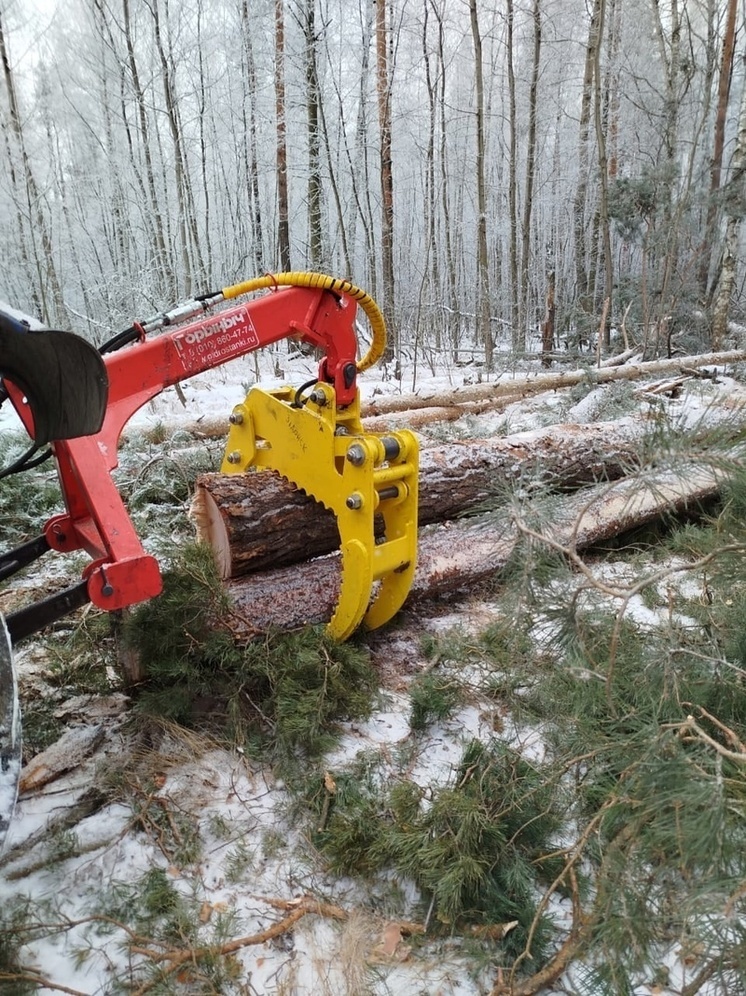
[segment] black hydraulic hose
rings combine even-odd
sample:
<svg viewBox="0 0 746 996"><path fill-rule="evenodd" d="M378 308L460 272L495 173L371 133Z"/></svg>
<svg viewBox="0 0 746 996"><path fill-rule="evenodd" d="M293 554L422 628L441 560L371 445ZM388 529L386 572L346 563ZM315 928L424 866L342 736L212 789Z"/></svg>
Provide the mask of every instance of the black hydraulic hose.
<svg viewBox="0 0 746 996"><path fill-rule="evenodd" d="M118 333L99 347L99 353L104 354L115 351L140 338L140 330L132 326Z"/></svg>
<svg viewBox="0 0 746 996"><path fill-rule="evenodd" d="M19 458L5 468L0 469L0 480L11 475L22 471L28 469L28 463L34 456L38 449L38 445L34 444L19 457Z"/></svg>

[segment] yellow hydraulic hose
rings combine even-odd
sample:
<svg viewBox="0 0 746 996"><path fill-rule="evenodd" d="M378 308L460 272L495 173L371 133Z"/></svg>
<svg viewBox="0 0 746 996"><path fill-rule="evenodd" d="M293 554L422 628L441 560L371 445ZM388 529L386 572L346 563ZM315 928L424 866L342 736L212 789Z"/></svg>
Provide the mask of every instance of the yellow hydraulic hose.
<svg viewBox="0 0 746 996"><path fill-rule="evenodd" d="M368 369L380 359L384 352L386 344L386 328L383 316L377 304L368 293L346 280L318 273L298 271L273 274L268 274L222 289L222 294L225 299L230 299L263 289L279 286L292 286L322 289L349 296L356 300L368 318L372 332L372 342L366 355L357 362L357 369L361 372Z"/></svg>

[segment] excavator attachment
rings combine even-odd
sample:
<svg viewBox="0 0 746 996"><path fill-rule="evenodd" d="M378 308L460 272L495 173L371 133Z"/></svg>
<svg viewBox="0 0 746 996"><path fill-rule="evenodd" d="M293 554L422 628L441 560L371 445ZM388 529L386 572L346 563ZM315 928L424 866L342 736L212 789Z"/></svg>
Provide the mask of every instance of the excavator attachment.
<svg viewBox="0 0 746 996"><path fill-rule="evenodd" d="M401 607L411 587L416 561L417 525L418 441L408 429L385 434L365 433L360 420L358 395L348 407L338 409L333 386L319 381L305 398L291 387L268 391L253 387L243 403L233 409L222 472L237 473L251 469L275 471L336 514L341 541L341 582L337 608L327 628L332 637L341 641L349 637L361 623L372 629L384 625ZM383 517L384 535L375 535L375 516Z"/></svg>
<svg viewBox="0 0 746 996"><path fill-rule="evenodd" d="M71 439L98 432L103 422L107 402L108 380L102 357L93 345L74 333L53 331L32 331L22 322L0 310L0 376L6 377L24 393L32 416L32 435L37 447L54 440Z"/></svg>
<svg viewBox="0 0 746 996"><path fill-rule="evenodd" d="M315 273L270 274L205 294L130 326L105 343L99 351L72 333L36 332L0 310L0 404L8 397L35 444L20 460L0 470L0 478L33 466L35 448L50 442L65 510L49 519L40 535L0 555L1 583L49 552L86 554L89 560L78 583L0 618L0 845L14 806L21 759L21 734L12 646L88 602L106 611L117 611L161 593L161 576L157 560L143 548L112 474L118 464L118 441L131 416L164 389L289 336L323 351L316 383L299 390L260 391L256 387L233 413L223 469L232 473L251 468L276 471L336 514L341 540L341 579L338 606L328 627L331 636L343 641L362 623L373 629L386 623L401 608L412 583L416 560L418 443L412 432L366 433L361 425L356 377L379 359L385 349L385 322L370 295L346 280ZM366 313L373 336L367 353L357 360L356 308ZM270 292L252 302L227 303L262 290Z"/></svg>

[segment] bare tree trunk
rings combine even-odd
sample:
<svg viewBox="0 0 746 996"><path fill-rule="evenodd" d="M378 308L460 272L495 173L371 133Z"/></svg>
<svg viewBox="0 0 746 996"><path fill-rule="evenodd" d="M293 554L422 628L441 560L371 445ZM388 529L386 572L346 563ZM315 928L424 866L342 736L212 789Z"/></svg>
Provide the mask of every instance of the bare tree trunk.
<svg viewBox="0 0 746 996"><path fill-rule="evenodd" d="M388 36L386 20L387 0L376 0L376 77L380 141L380 179L382 204L381 219L381 255L383 294L383 313L390 332L386 358L390 359L399 352L398 332L396 324L396 312L394 262L394 204L392 154L391 87L390 69L388 59Z"/></svg>
<svg viewBox="0 0 746 996"><path fill-rule="evenodd" d="M434 77L429 42L429 0L424 0L423 11L422 48L428 103L428 121L424 179L425 183L425 204L424 235L428 265L423 271L417 317L417 333L418 337L421 318L421 300L427 287L436 295L441 295L440 261L439 242L437 235L437 200L435 163L437 116L437 81ZM441 323L436 318L435 327L435 344L437 350L441 348Z"/></svg>
<svg viewBox="0 0 746 996"><path fill-rule="evenodd" d="M732 78L736 33L737 0L728 0L725 32L723 40L717 100L712 157L710 171L710 187L704 238L700 252L699 281L701 291L704 296L707 292L708 280L712 259L718 210L717 205L717 195L720 188L724 146L726 118Z"/></svg>
<svg viewBox="0 0 746 996"><path fill-rule="evenodd" d="M315 18L315 0L306 0L304 29L306 52L306 98L308 145L308 210L309 256L312 270L322 270L324 257L322 222L322 192L319 120L320 116L318 74L317 67L317 40Z"/></svg>
<svg viewBox="0 0 746 996"><path fill-rule="evenodd" d="M723 342L727 329L730 302L735 281L736 261L738 257L739 238L744 179L746 175L746 87L743 87L736 146L733 157L732 168L727 188L734 192L732 207L728 208L728 219L718 287L713 313L712 342L719 345Z"/></svg>
<svg viewBox="0 0 746 996"><path fill-rule="evenodd" d="M521 312L526 316L527 322L531 313L531 302L529 298L529 274L531 266L531 222L533 206L533 192L537 135L537 106L542 32L540 0L534 0L532 15L534 30L534 40L531 81L529 95L529 119L526 158L526 173L523 211L521 269Z"/></svg>
<svg viewBox="0 0 746 996"><path fill-rule="evenodd" d="M450 178L448 168L446 102L447 65L445 51L445 31L442 13L437 9L434 0L428 0L438 21L438 59L440 83L438 100L439 108L439 147L438 151L440 184L440 202L445 259L447 292L446 299L447 316L445 324L449 331L449 339L455 358L460 342L460 321L457 313L458 297L456 264L453 247L450 195Z"/></svg>
<svg viewBox="0 0 746 996"><path fill-rule="evenodd" d="M174 175L178 208L178 230L183 284L179 289L179 295L193 296L194 291L194 278L192 262L192 254L196 259L200 282L204 279L204 270L196 227L194 203L178 113L177 98L170 63L165 50L162 36L159 0L153 0L149 7L153 21L155 41L161 68L161 81L163 85L167 119L173 147ZM166 0L165 8L167 17L168 5Z"/></svg>
<svg viewBox="0 0 746 996"><path fill-rule="evenodd" d="M476 158L477 205L477 332L476 339L483 344L485 352L485 362L488 373L493 369L493 343L490 319L490 289L487 235L487 216L485 162L485 123L482 43L478 20L477 0L470 0L470 16L475 68L476 130L477 153Z"/></svg>
<svg viewBox="0 0 746 996"><path fill-rule="evenodd" d="M679 170L678 145L680 109L694 73L687 49L687 39L681 38L684 26L692 30L685 4L683 10L679 10L679 0L670 0L662 12L660 0L651 0L656 26L655 36L658 42L661 62L665 72L662 139L665 158L666 177L661 189L661 222L658 240L663 250L658 254L657 293L657 326L659 330L667 323L667 316L674 306L676 293L675 278L678 270L680 237L678 229L681 215L675 202L682 199L676 183Z"/></svg>
<svg viewBox="0 0 746 996"><path fill-rule="evenodd" d="M29 220L32 227L31 237L34 242L34 231L38 232L41 243L41 256L35 251L35 266L37 274L37 289L42 308L41 317L43 321L63 328L67 326L67 313L54 259L51 236L42 208L42 200L27 151L16 93L16 89L5 38L5 30L0 10L0 58L9 106L10 129L16 141L22 165ZM46 292L47 280L51 294L51 301L47 300Z"/></svg>
<svg viewBox="0 0 746 996"><path fill-rule="evenodd" d="M598 26L599 44L595 47L594 59L595 95L594 112L598 158L599 182L599 198L598 217L604 257L605 284L603 297L608 303L604 310L604 321L599 333L605 349L609 348L609 325L606 315L612 314L613 292L613 262L611 244L608 199L608 169L605 130L603 124L602 105L603 101L602 88L602 76L600 66L600 41L603 36L605 13L605 0L598 0Z"/></svg>
<svg viewBox="0 0 746 996"><path fill-rule="evenodd" d="M552 267L548 273L547 282L546 307L544 320L542 326L542 366L548 367L552 364L550 355L554 347L555 327L555 299L556 277L552 258L550 262Z"/></svg>
<svg viewBox="0 0 746 996"><path fill-rule="evenodd" d="M145 170L150 206L153 216L153 230L155 242L156 265L164 283L163 291L166 300L174 300L176 296L175 278L167 250L163 219L159 207L149 135L145 97L140 80L131 28L130 0L123 0L123 20L128 64L137 107L140 137L145 165Z"/></svg>
<svg viewBox="0 0 746 996"><path fill-rule="evenodd" d="M264 240L259 183L257 123L256 116L257 82L256 69L252 41L252 28L248 4L248 0L242 0L241 15L244 48L250 100L248 128L249 162L249 188L251 195L251 218L252 246L255 273L263 272Z"/></svg>
<svg viewBox="0 0 746 996"><path fill-rule="evenodd" d="M289 219L288 171L287 156L287 132L284 64L285 52L284 27L284 0L275 0L275 67L274 74L276 105L276 150L278 217L278 251L281 269L286 272L291 270Z"/></svg>
<svg viewBox="0 0 746 996"><path fill-rule="evenodd" d="M319 102L318 107L321 129L323 135L329 181L333 195L337 214L339 235L342 245L342 251L345 273L352 273L353 269L352 259L350 252L345 215L343 208L329 134L323 100Z"/></svg>
<svg viewBox="0 0 746 996"><path fill-rule="evenodd" d="M594 70L597 49L600 43L599 24L601 0L595 0L588 31L588 35L581 101L578 146L578 181L575 193L573 209L573 224L575 247L576 292L581 311L587 314L592 310L592 288L589 275L589 265L586 232L586 214L589 168L589 142ZM584 335L586 330L582 329L580 334Z"/></svg>
<svg viewBox="0 0 746 996"><path fill-rule="evenodd" d="M514 0L506 0L506 41L507 49L506 56L508 79L509 109L509 133L510 137L508 194L510 226L510 311L513 351L517 353L525 349L525 330L522 311L519 301L518 226L517 178L517 134L516 89L514 65Z"/></svg>
<svg viewBox="0 0 746 996"><path fill-rule="evenodd" d="M202 194L204 201L204 221L202 232L206 253L202 258L202 264L199 279L204 282L203 286L213 287L213 257L211 211L211 186L208 176L208 142L206 132L207 100L207 89L205 78L204 52L205 47L202 35L202 24L203 8L200 0L197 9L197 41L199 80L198 100L199 115L200 157L200 171ZM202 255L195 214L191 231L197 252Z"/></svg>

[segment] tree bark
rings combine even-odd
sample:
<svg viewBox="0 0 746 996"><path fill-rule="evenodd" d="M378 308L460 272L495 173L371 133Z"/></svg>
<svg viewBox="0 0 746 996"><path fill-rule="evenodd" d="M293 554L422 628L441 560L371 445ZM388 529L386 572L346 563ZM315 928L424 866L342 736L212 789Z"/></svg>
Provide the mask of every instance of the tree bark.
<svg viewBox="0 0 746 996"><path fill-rule="evenodd" d="M24 185L27 205L27 216L32 225L31 232L31 242L35 243L34 230L38 232L42 250L42 255L35 249L34 260L37 278L37 289L41 295L42 310L41 317L45 323L64 327L68 315L56 266L52 236L42 208L43 198L33 172L31 160L27 150L21 114L18 103L14 74L11 67L6 41L5 28L0 13L0 59L7 96L10 130L16 141L23 168ZM45 292L48 280L53 300L48 301Z"/></svg>
<svg viewBox="0 0 746 996"><path fill-rule="evenodd" d="M437 421L453 421L467 414L479 414L488 410L498 410L534 394L576 386L585 382L591 385L663 375L676 375L704 366L714 365L721 366L743 362L746 358L746 351L731 351L644 362L627 363L633 352L627 351L602 361L601 367L593 370L583 369L519 377L486 384L468 385L450 391L395 395L366 402L362 407L363 427L369 431L385 431L396 426L415 428ZM227 434L229 428L227 411L224 418L203 418L191 424L180 424L180 428L202 438L215 438ZM135 430L125 426L122 439L130 438Z"/></svg>
<svg viewBox="0 0 746 996"><path fill-rule="evenodd" d="M705 227L705 234L701 250L698 278L702 295L706 297L718 213L717 196L720 189L725 137L726 118L732 78L736 33L737 0L728 0L726 23L722 47L710 175L710 187Z"/></svg>
<svg viewBox="0 0 746 996"><path fill-rule="evenodd" d="M717 494L723 477L710 467L693 466L685 473L649 475L594 487L567 498L552 511L551 526L545 527L548 540L578 551L656 519L663 514L684 511ZM227 589L235 605L228 624L237 642L245 642L270 629L290 629L328 622L337 605L340 585L339 558L331 557L255 574L229 583ZM491 581L508 564L522 535L517 521L506 518L499 524L450 522L420 533L418 565L406 607L411 608L427 600L470 592ZM524 521L533 517L529 502L522 516Z"/></svg>
<svg viewBox="0 0 746 996"><path fill-rule="evenodd" d="M542 366L548 368L551 364L551 355L554 345L556 311L555 306L556 274L552 257L551 266L547 278L547 288L544 320L542 324Z"/></svg>
<svg viewBox="0 0 746 996"><path fill-rule="evenodd" d="M377 0L375 7L376 11L376 84L380 137L381 234L381 253L383 300L383 311L387 326L392 334L391 343L386 352L386 358L391 359L398 354L399 348L396 315L394 256L394 204L392 150L391 75L393 68L389 66L388 48L389 44L386 20L387 0Z"/></svg>
<svg viewBox="0 0 746 996"><path fill-rule="evenodd" d="M598 0L598 20L599 42L595 49L594 58L594 120L596 132L599 178L598 203L598 220L603 249L605 281L604 299L607 303L604 308L602 323L599 333L599 341L607 351L609 349L610 333L607 315L613 314L612 301L614 290L613 259L611 245L608 193L608 169L606 145L606 129L603 117L602 106L605 99L603 92L600 58L601 39L603 35L606 5L604 0Z"/></svg>
<svg viewBox="0 0 746 996"><path fill-rule="evenodd" d="M541 9L539 0L534 0L532 14L534 33L532 68L529 95L529 112L528 131L526 143L526 167L522 225L520 303L519 314L523 316L523 329L533 325L532 317L533 309L529 291L529 275L533 267L533 261L531 251L531 232L534 203L534 185L537 148L537 111L542 33Z"/></svg>
<svg viewBox="0 0 746 996"><path fill-rule="evenodd" d="M511 339L513 351L518 353L525 350L526 338L522 312L519 302L518 226L517 163L518 149L515 72L514 67L514 27L515 13L513 0L506 0L506 59L509 105L509 179L508 186L510 245L510 303Z"/></svg>
<svg viewBox="0 0 746 996"><path fill-rule="evenodd" d="M277 249L282 271L290 271L291 267L289 222L289 212L286 105L284 60L285 56L284 0L275 0L275 63L274 76L276 111L276 152L278 215L278 240Z"/></svg>
<svg viewBox="0 0 746 996"><path fill-rule="evenodd" d="M746 175L746 86L743 91L739 118L737 139L727 189L731 195L726 212L728 218L717 292L713 311L712 342L714 346L719 347L726 335L731 297L735 283L736 265L739 248L739 233L741 224L744 182Z"/></svg>
<svg viewBox="0 0 746 996"><path fill-rule="evenodd" d="M487 205L485 163L485 117L482 43L478 19L477 0L470 0L470 17L475 65L476 137L477 228L477 317L476 341L483 344L485 355L485 365L488 372L493 370L493 344L490 320L491 299L490 290L487 227Z"/></svg>
<svg viewBox="0 0 746 996"><path fill-rule="evenodd" d="M593 290L589 277L588 253L586 229L586 214L587 204L590 124L592 90L597 48L600 44L599 25L599 8L600 0L594 0L593 11L589 25L580 113L578 147L578 182L573 203L573 228L575 244L575 270L577 299L582 312L592 311L591 295ZM580 333L585 336L585 328Z"/></svg>
<svg viewBox="0 0 746 996"><path fill-rule="evenodd" d="M529 490L548 485L566 487L620 476L633 461L646 425L641 421L624 420L611 423L557 426L538 432L525 432L506 437L434 447L421 452L418 521L420 527L452 519L472 511L520 479ZM226 578L293 563L333 551L341 545L334 514L277 475L251 472L242 475L206 474L198 478L192 510L199 539L213 547L221 575Z"/></svg>
<svg viewBox="0 0 746 996"><path fill-rule="evenodd" d="M308 147L308 243L311 269L317 271L322 270L324 258L322 222L322 193L320 127L320 98L317 65L317 50L318 40L315 16L315 0L308 0L304 13L305 17L303 26L306 50L306 100Z"/></svg>
<svg viewBox="0 0 746 996"><path fill-rule="evenodd" d="M584 382L599 384L622 380L634 380L645 376L672 373L688 368L743 362L746 358L746 351L735 351L701 354L683 357L625 364L621 367L595 369L591 371L582 369L501 380L486 384L469 385L442 393L397 395L368 402L364 407L363 414L367 416L381 415L393 412L426 408L436 406L449 406L489 400L496 404L505 396L510 396L516 401L516 395L524 396L577 385Z"/></svg>

